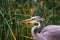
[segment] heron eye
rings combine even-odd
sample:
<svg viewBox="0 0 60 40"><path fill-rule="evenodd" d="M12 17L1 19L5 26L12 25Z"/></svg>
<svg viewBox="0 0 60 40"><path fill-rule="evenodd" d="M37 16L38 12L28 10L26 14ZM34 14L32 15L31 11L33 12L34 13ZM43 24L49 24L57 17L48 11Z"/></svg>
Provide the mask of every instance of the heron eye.
<svg viewBox="0 0 60 40"><path fill-rule="evenodd" d="M33 18L32 20L34 20Z"/></svg>
<svg viewBox="0 0 60 40"><path fill-rule="evenodd" d="M39 23L34 23L35 26L39 25L37 24Z"/></svg>

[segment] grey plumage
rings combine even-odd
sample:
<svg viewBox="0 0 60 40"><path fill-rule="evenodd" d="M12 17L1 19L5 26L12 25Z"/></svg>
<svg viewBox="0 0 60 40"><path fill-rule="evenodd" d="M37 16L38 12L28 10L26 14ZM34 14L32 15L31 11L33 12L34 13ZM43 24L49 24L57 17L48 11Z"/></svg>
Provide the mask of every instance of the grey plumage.
<svg viewBox="0 0 60 40"><path fill-rule="evenodd" d="M41 17L37 16L36 16L34 17L33 17L29 19L23 21L23 22L27 22L30 23L30 22L34 23L38 23L39 25L33 27L31 31L33 38L35 38L37 40L60 40L60 25L49 25L43 28L42 29L43 25L43 19ZM38 32L41 30L41 32L39 34ZM33 20L33 21L32 22L32 20Z"/></svg>

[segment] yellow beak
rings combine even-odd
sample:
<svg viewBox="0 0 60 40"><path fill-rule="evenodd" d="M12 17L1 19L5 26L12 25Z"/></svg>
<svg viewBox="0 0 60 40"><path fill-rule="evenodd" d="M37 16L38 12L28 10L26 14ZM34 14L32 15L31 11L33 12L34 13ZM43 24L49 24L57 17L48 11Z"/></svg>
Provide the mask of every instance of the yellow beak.
<svg viewBox="0 0 60 40"><path fill-rule="evenodd" d="M33 23L38 22L36 20L28 19L24 20L19 22L24 23Z"/></svg>

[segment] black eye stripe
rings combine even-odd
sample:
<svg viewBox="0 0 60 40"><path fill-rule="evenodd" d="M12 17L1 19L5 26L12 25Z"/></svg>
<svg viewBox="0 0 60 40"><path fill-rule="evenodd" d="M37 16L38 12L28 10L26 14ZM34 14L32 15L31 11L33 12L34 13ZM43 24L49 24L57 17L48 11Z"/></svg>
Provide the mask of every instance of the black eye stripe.
<svg viewBox="0 0 60 40"><path fill-rule="evenodd" d="M32 20L36 20L34 19L36 18L32 19Z"/></svg>

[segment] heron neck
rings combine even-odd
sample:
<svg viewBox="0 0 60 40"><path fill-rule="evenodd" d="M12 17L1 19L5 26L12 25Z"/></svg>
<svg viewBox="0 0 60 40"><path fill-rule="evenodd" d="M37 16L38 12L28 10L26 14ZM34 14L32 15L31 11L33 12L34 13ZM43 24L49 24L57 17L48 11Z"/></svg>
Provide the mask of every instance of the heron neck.
<svg viewBox="0 0 60 40"><path fill-rule="evenodd" d="M41 32L43 24L43 22L40 22L38 26L34 26L31 31L32 35L34 38L38 38L39 35L36 33Z"/></svg>
<svg viewBox="0 0 60 40"><path fill-rule="evenodd" d="M39 21L39 25L38 26L39 28L43 27L43 21Z"/></svg>
<svg viewBox="0 0 60 40"><path fill-rule="evenodd" d="M36 26L34 26L31 31L33 37L36 38L37 38L38 34L37 36L37 31L38 27Z"/></svg>
<svg viewBox="0 0 60 40"><path fill-rule="evenodd" d="M42 32L41 31L43 27L43 23L44 22L40 21L38 27L38 32Z"/></svg>

